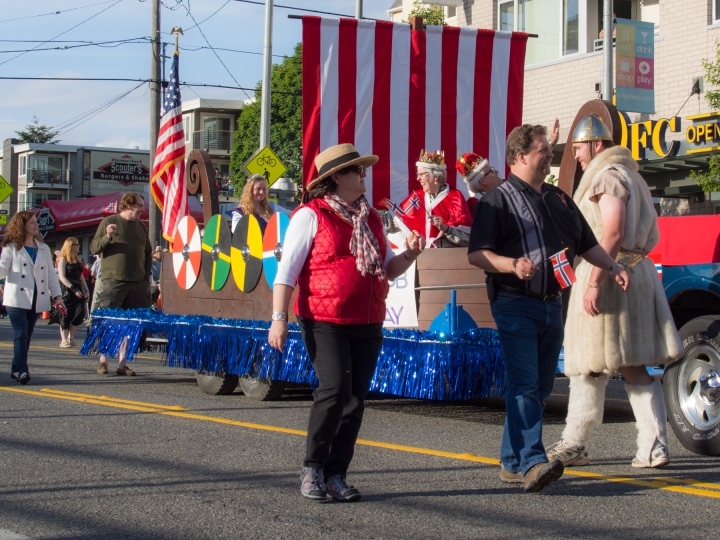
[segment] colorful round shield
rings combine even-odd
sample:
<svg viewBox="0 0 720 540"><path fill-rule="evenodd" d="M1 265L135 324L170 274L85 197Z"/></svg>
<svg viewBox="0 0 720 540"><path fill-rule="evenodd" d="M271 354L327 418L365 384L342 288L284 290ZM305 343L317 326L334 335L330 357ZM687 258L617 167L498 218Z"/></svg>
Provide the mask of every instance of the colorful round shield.
<svg viewBox="0 0 720 540"><path fill-rule="evenodd" d="M274 287L274 282L277 272L279 262L281 258L285 236L291 219L285 214L281 212L276 212L268 222L263 239L263 265L266 281L272 290Z"/></svg>
<svg viewBox="0 0 720 540"><path fill-rule="evenodd" d="M242 292L248 293L255 289L262 273L262 233L257 219L251 215L244 215L238 222L232 237L231 250L232 272L236 284Z"/></svg>
<svg viewBox="0 0 720 540"><path fill-rule="evenodd" d="M230 249L231 237L230 231L224 218L220 215L214 215L208 222L205 227L202 242L202 266L204 277L211 290L220 290L226 283L231 267Z"/></svg>
<svg viewBox="0 0 720 540"><path fill-rule="evenodd" d="M187 290L193 287L199 275L201 264L201 244L199 227L195 219L190 216L186 216L179 222L174 238L172 258L174 271L177 282L182 289Z"/></svg>

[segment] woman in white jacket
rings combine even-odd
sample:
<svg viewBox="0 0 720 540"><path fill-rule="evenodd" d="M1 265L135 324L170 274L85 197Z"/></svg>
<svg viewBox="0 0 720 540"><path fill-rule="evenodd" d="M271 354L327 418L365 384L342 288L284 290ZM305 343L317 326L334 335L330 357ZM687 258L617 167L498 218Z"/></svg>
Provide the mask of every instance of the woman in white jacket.
<svg viewBox="0 0 720 540"><path fill-rule="evenodd" d="M30 340L39 314L51 309L51 297L64 310L58 278L52 263L52 255L47 245L42 242L42 238L38 233L38 224L35 215L29 211L22 211L15 214L8 225L0 259L0 279L6 279L3 304L6 308L14 331L14 352L10 376L22 384L27 384L30 380L27 363Z"/></svg>

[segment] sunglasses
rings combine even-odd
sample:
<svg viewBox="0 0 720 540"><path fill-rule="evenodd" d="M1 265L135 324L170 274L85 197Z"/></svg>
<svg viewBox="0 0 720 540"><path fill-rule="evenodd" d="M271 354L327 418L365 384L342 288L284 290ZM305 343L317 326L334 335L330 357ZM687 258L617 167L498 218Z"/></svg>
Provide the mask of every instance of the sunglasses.
<svg viewBox="0 0 720 540"><path fill-rule="evenodd" d="M490 174L498 174L498 172L494 167L490 167L489 171L481 178L483 178L487 177Z"/></svg>
<svg viewBox="0 0 720 540"><path fill-rule="evenodd" d="M344 168L339 171L338 170L338 174L343 175L350 173L348 172L353 172L358 174L358 175L362 176L366 169L363 165L353 165Z"/></svg>

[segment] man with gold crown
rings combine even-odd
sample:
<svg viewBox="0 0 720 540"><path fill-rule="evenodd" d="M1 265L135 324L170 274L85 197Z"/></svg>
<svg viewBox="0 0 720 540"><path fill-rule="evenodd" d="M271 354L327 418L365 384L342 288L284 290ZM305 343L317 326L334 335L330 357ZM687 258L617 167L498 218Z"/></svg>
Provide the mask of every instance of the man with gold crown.
<svg viewBox="0 0 720 540"><path fill-rule="evenodd" d="M469 235L472 218L463 194L458 190L449 186L446 182L447 176L447 169L442 151L430 152L423 150L416 164L418 181L422 187L412 193L396 207L396 215L409 229L424 233L428 247L467 247L469 240Z"/></svg>
<svg viewBox="0 0 720 540"><path fill-rule="evenodd" d="M622 266L632 271L633 286L626 293L608 277L608 271L581 261L575 270L577 281L570 296L564 342L564 369L571 382L566 426L561 439L547 450L549 459L559 459L567 466L582 466L590 463L586 445L595 427L602 423L606 387L609 375L623 374L627 393L636 419L638 451L631 465L636 468L661 467L669 462L663 390L659 380L649 375L645 366L663 364L682 355L683 351L664 292L653 262L646 256L659 242L658 220L650 191L628 149L614 144L611 132L598 116L588 115L581 119L573 133L573 153L584 172L574 196L574 200L603 248Z"/></svg>

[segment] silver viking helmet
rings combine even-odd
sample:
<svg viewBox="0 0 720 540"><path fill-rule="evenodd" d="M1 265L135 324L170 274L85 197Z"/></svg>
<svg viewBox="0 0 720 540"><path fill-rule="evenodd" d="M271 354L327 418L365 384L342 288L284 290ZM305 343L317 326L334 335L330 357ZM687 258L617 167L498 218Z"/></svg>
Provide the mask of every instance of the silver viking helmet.
<svg viewBox="0 0 720 540"><path fill-rule="evenodd" d="M588 114L581 119L574 130L572 138L572 143L583 142L596 141L600 140L613 141L612 133L599 117L593 114Z"/></svg>

